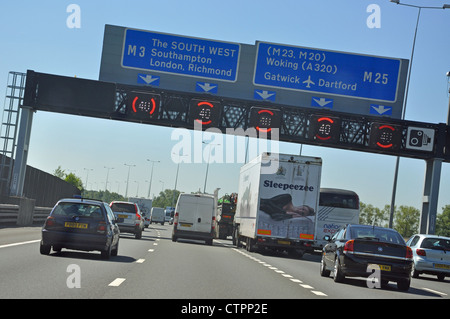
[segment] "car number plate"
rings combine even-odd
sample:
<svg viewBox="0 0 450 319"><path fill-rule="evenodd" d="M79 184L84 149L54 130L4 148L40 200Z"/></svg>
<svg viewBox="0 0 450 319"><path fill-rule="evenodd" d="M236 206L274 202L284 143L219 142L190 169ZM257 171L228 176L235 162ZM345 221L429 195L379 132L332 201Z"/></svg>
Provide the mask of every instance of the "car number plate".
<svg viewBox="0 0 450 319"><path fill-rule="evenodd" d="M379 267L380 270L385 271L391 271L391 266L387 265L375 264L372 265Z"/></svg>
<svg viewBox="0 0 450 319"><path fill-rule="evenodd" d="M290 245L290 242L288 241L278 240L278 244L285 245Z"/></svg>
<svg viewBox="0 0 450 319"><path fill-rule="evenodd" d="M71 228L86 229L88 228L88 224L86 223L67 222L65 222L65 227Z"/></svg>
<svg viewBox="0 0 450 319"><path fill-rule="evenodd" d="M180 226L185 227L191 227L192 225L191 224L181 223L180 222Z"/></svg>
<svg viewBox="0 0 450 319"><path fill-rule="evenodd" d="M117 217L119 218L123 218L124 219L128 218L128 215L120 214L118 214Z"/></svg>
<svg viewBox="0 0 450 319"><path fill-rule="evenodd" d="M437 268L450 270L450 265L440 264L434 264L434 268Z"/></svg>

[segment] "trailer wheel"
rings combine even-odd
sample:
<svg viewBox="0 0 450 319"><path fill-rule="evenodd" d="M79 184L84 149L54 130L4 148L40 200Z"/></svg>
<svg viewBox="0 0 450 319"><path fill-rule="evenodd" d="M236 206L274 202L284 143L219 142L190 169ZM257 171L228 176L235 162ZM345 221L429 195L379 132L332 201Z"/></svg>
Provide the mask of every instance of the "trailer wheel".
<svg viewBox="0 0 450 319"><path fill-rule="evenodd" d="M238 248L242 247L240 240L239 233L238 229L240 228L236 227L235 226L233 233L233 244Z"/></svg>
<svg viewBox="0 0 450 319"><path fill-rule="evenodd" d="M246 245L246 250L250 252L254 252L255 250L255 246L254 242L252 238L247 238Z"/></svg>

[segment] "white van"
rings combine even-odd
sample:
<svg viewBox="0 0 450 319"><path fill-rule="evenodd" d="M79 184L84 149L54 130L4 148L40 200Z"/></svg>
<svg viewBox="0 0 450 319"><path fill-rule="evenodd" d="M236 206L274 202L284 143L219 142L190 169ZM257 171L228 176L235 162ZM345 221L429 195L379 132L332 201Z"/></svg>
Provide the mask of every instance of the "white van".
<svg viewBox="0 0 450 319"><path fill-rule="evenodd" d="M172 235L172 241L176 242L178 238L205 240L206 244L212 245L215 231L214 230L214 224L216 204L214 196L205 194L180 194L175 208L174 225Z"/></svg>
<svg viewBox="0 0 450 319"><path fill-rule="evenodd" d="M162 208L156 207L152 207L151 212L151 219L150 223L161 223L161 225L164 225L165 221L165 216L164 209Z"/></svg>

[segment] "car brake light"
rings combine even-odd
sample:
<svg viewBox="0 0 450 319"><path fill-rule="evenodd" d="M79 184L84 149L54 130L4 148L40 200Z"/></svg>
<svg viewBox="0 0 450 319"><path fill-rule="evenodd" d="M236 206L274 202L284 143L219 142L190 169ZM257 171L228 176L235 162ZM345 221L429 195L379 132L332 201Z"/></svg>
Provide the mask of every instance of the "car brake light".
<svg viewBox="0 0 450 319"><path fill-rule="evenodd" d="M426 256L426 251L422 249L416 249L416 254L420 256Z"/></svg>
<svg viewBox="0 0 450 319"><path fill-rule="evenodd" d="M408 245L406 248L406 258L409 259L413 259L413 254L412 250Z"/></svg>
<svg viewBox="0 0 450 319"><path fill-rule="evenodd" d="M354 250L354 240L350 240L346 242L344 246L344 253L351 252L355 251Z"/></svg>
<svg viewBox="0 0 450 319"><path fill-rule="evenodd" d="M47 228L52 227L56 225L54 218L55 217L50 216L48 217L47 218L45 224L45 228Z"/></svg>
<svg viewBox="0 0 450 319"><path fill-rule="evenodd" d="M100 221L98 226L97 228L97 232L103 234L106 232L106 222L104 221Z"/></svg>
<svg viewBox="0 0 450 319"><path fill-rule="evenodd" d="M178 223L178 218L179 214L177 211L174 216L174 221L173 222L176 227Z"/></svg>
<svg viewBox="0 0 450 319"><path fill-rule="evenodd" d="M134 208L135 206L136 221L136 225L137 227L140 223L141 217L138 211L137 205L135 203Z"/></svg>
<svg viewBox="0 0 450 319"><path fill-rule="evenodd" d="M216 229L215 228L215 216L213 216L212 219L212 230Z"/></svg>

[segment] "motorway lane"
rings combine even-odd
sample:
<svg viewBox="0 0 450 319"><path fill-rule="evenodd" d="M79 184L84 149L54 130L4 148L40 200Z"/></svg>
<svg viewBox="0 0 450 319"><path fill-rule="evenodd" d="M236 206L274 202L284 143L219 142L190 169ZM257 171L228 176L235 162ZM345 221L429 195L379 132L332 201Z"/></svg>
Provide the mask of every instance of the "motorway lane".
<svg viewBox="0 0 450 319"><path fill-rule="evenodd" d="M159 232L158 246L145 256L145 261L139 265L139 271L129 273L124 282L116 289L111 289L103 297L108 298L132 298L197 299L226 299L247 298L252 299L281 298L285 299L294 298L308 298L308 293L274 272L262 266L256 265L254 261L242 255L230 247L231 241L214 241L213 247L206 245L201 241L185 240L181 239L177 242L171 242L171 228L164 226L152 226L152 230Z"/></svg>
<svg viewBox="0 0 450 319"><path fill-rule="evenodd" d="M102 260L99 252L85 252L63 249L61 253L52 252L49 256L41 255L39 251L39 241L16 246L0 245L0 298L100 298L106 291L110 282L119 275L125 275L129 270L130 266L138 260L145 248L154 241L150 238L139 241L125 234L120 240L119 255L108 261ZM74 267L78 267L81 288L69 288L66 281L75 275ZM9 233L11 229L0 229L1 241L5 241L3 234ZM38 236L34 238L39 240L40 234L31 229ZM123 249L127 254L120 254ZM71 279L72 286L76 280Z"/></svg>
<svg viewBox="0 0 450 319"><path fill-rule="evenodd" d="M39 255L40 227L16 228L8 228L0 229L0 298L175 298L188 299L205 298L209 299L224 298L270 299L275 298L287 299L291 298L302 299L316 298L385 299L409 298L450 299L449 277L443 282L436 281L435 276L423 276L412 281L411 289L407 292L399 292L394 283L390 283L388 289L369 289L362 278L350 279L344 284L334 283L333 278L320 278L319 269L320 255L305 254L303 258L291 258L284 254L272 254L250 253L241 248L237 249L231 245L231 240L214 240L214 246L206 246L202 242L182 240L175 243L171 241L171 225L153 225L145 230L141 240L137 240L130 234L121 234L119 255L108 261L102 260L99 252L84 252L65 250L58 254L52 252L50 256ZM80 288L68 288L67 280L71 286L75 283L74 275L80 273ZM14 244L24 242L21 246ZM75 273L73 267L78 267Z"/></svg>
<svg viewBox="0 0 450 319"><path fill-rule="evenodd" d="M436 278L436 276L422 275L417 279L412 279L411 287L408 292L402 292L397 289L396 283L390 282L387 288L383 289L368 288L365 278L347 278L345 283L335 283L331 274L329 278L321 277L319 273L319 263L321 259L320 251L315 254L306 254L301 258L292 258L285 254L277 253L251 253L245 252L249 255L264 261L291 276L303 282L300 286L308 288L312 294L317 291L327 295L317 294L322 297L344 299L450 299L450 279L448 276L444 282L439 282Z"/></svg>

